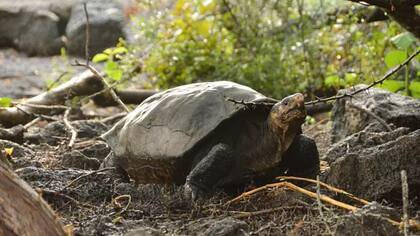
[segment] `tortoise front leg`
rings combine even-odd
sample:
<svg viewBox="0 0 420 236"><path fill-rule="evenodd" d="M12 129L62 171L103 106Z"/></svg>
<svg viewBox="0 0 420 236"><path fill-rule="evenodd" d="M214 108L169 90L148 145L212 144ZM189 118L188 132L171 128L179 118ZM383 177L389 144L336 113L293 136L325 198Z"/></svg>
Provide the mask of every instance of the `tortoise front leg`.
<svg viewBox="0 0 420 236"><path fill-rule="evenodd" d="M202 160L195 166L187 177L186 182L184 186L185 195L192 198L192 200L196 200L204 197L211 191L220 180L225 177L229 174L233 165L234 161L233 151L231 147L225 144L220 143L214 146Z"/></svg>
<svg viewBox="0 0 420 236"><path fill-rule="evenodd" d="M304 135L297 135L292 144L286 152L283 157L281 165L285 166L288 170L287 171L287 175L292 176L304 177L309 178L316 178L320 171L320 163L318 150L316 144L314 140Z"/></svg>

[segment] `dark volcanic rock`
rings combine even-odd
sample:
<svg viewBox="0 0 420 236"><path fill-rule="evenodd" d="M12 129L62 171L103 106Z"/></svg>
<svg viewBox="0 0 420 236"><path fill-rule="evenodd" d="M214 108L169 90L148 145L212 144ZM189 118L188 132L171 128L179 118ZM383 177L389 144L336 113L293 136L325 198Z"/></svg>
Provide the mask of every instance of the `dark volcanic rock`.
<svg viewBox="0 0 420 236"><path fill-rule="evenodd" d="M322 158L329 163L333 162L337 159L344 156L349 153L355 153L360 152L368 148L386 143L395 140L400 137L409 133L411 131L407 128L399 128L390 132L386 132L379 129L381 125L377 123L373 123L361 131L351 135L340 141L332 145L332 146Z"/></svg>
<svg viewBox="0 0 420 236"><path fill-rule="evenodd" d="M0 127L0 139L4 140L8 140L14 142L22 144L23 140L24 127L21 125L16 125L16 126L6 129Z"/></svg>
<svg viewBox="0 0 420 236"><path fill-rule="evenodd" d="M327 154L328 160L334 160L330 165L330 169L326 176L326 182L352 193L358 196L370 199L380 198L392 192L401 188L400 171L406 169L410 189L416 189L420 184L420 129L409 133L407 128L401 128L387 133L370 133L365 131L355 134L335 145L331 151Z"/></svg>
<svg viewBox="0 0 420 236"><path fill-rule="evenodd" d="M375 202L365 206L361 209L355 212L342 217L341 221L337 227L335 235L339 236L368 235L401 235L397 226L392 225L387 219L398 220L400 219L398 212L394 209L387 207L381 205Z"/></svg>
<svg viewBox="0 0 420 236"><path fill-rule="evenodd" d="M93 55L103 51L105 49L116 45L119 38L124 38L124 17L121 6L116 3L117 2L100 0L101 1L89 1L87 5L87 9L89 16L89 35L92 43L89 46L90 54ZM86 27L87 23L83 7L81 4L76 4L72 9L70 18L66 30L66 35L68 39L68 47L69 53L76 55L83 56L85 55L85 47Z"/></svg>
<svg viewBox="0 0 420 236"><path fill-rule="evenodd" d="M347 136L360 131L375 120L372 116L356 108L352 107L349 103L356 105L370 111L380 117L388 123L391 123L398 127L408 127L413 130L420 129L420 101L409 97L389 92L385 90L374 88L372 88L367 91L359 93L351 98L338 100L334 105L332 112L332 119L333 123L332 132L333 143ZM367 85L358 85L353 88L339 91L339 94L346 93L348 94L355 89L359 89Z"/></svg>
<svg viewBox="0 0 420 236"><path fill-rule="evenodd" d="M64 44L61 38L60 19L56 13L50 9L49 1L16 1L0 1L0 47L8 47L13 46L30 55L49 55L59 53L60 49Z"/></svg>

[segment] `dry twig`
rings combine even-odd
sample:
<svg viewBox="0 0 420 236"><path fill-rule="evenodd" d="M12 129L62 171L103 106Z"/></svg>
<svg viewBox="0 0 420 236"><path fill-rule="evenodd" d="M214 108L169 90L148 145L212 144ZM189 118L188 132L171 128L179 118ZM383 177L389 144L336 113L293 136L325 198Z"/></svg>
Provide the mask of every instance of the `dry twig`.
<svg viewBox="0 0 420 236"><path fill-rule="evenodd" d="M24 129L26 130L30 127L42 120L42 118L40 117L38 117L36 118L30 122L24 125Z"/></svg>
<svg viewBox="0 0 420 236"><path fill-rule="evenodd" d="M62 105L50 105L36 104L26 103L12 102L12 104L19 106L24 106L34 108L42 109L57 110L65 110L69 108L68 106Z"/></svg>
<svg viewBox="0 0 420 236"><path fill-rule="evenodd" d="M402 170L401 172L402 190L403 209L403 231L405 236L408 236L409 216L408 218L408 203L409 205L408 198L408 187L407 174L405 170Z"/></svg>
<svg viewBox="0 0 420 236"><path fill-rule="evenodd" d="M87 8L87 2L84 2L83 4L84 14L85 12L86 22L87 22L85 32L86 36L85 41L85 53L86 65L89 65L89 42L90 38L89 31L90 25L89 16Z"/></svg>
<svg viewBox="0 0 420 236"><path fill-rule="evenodd" d="M96 70L92 65L80 63L78 60L75 60L75 66L82 66L88 69L96 76L101 79L103 83L108 89L112 97L126 112L130 112L130 109L125 105L112 88L110 88L110 86L108 82L106 80L101 74L101 73Z"/></svg>
<svg viewBox="0 0 420 236"><path fill-rule="evenodd" d="M90 38L89 32L89 28L90 24L89 20L89 16L86 4L85 2L83 5L86 18L86 28L85 49L86 64L80 63L76 58L74 65L75 66L80 66L84 67L88 69L96 76L102 80L102 82L106 88L110 93L112 97L126 112L130 111L128 108L122 101L111 87L104 77L99 73L97 69L90 65L89 60L89 36Z"/></svg>
<svg viewBox="0 0 420 236"><path fill-rule="evenodd" d="M71 124L69 120L69 116L71 109L72 108L70 108L65 111L63 119L65 126L69 129L71 133L71 137L68 146L70 148L72 148L74 144L77 137L77 132L73 126Z"/></svg>
<svg viewBox="0 0 420 236"><path fill-rule="evenodd" d="M114 170L116 168L112 167L107 167L105 168L99 169L88 173L80 176L74 179L61 189L60 191L62 191L66 189L72 185L76 182L83 178L87 177L91 175L106 171L110 170Z"/></svg>
<svg viewBox="0 0 420 236"><path fill-rule="evenodd" d="M319 181L319 185L326 188L331 191L344 195L365 205L370 203L369 201L359 198L350 193L327 184L321 181ZM317 180L310 179L301 177L287 176L280 176L275 179L282 180L297 180L304 181L316 184L318 184Z"/></svg>
<svg viewBox="0 0 420 236"><path fill-rule="evenodd" d="M317 194L303 188L297 186L289 182L279 182L277 183L267 184L267 185L248 191L243 193L239 196L227 202L226 204L231 204L240 200L246 197L254 194L261 191L269 188L280 187L285 187L292 190L302 193L310 197L315 198L317 197ZM359 209L359 208L336 200L324 195L320 195L321 200L330 204L353 212Z"/></svg>

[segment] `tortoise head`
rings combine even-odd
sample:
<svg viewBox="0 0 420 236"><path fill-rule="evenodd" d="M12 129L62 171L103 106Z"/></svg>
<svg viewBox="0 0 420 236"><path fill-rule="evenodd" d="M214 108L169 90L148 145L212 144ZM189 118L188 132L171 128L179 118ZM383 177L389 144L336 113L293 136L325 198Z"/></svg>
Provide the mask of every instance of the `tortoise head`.
<svg viewBox="0 0 420 236"><path fill-rule="evenodd" d="M282 100L274 105L271 110L268 119L268 124L270 129L278 139L281 145L279 148L281 148L281 155L288 149L296 135L301 133L301 126L305 120L306 114L306 110L304 104L304 97L301 93L297 93L286 97Z"/></svg>

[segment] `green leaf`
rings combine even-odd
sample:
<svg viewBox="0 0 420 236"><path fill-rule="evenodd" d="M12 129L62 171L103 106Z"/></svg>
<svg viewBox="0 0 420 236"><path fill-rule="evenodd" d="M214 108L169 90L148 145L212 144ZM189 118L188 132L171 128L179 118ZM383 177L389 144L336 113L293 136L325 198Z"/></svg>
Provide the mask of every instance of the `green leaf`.
<svg viewBox="0 0 420 236"><path fill-rule="evenodd" d="M0 107L10 107L11 105L12 99L8 97L0 97Z"/></svg>
<svg viewBox="0 0 420 236"><path fill-rule="evenodd" d="M333 75L326 77L324 82L327 87L332 87L340 85L340 77L337 75Z"/></svg>
<svg viewBox="0 0 420 236"><path fill-rule="evenodd" d="M389 52L388 52L385 57L385 64L390 68L394 67L400 64L406 59L407 59L407 54L405 51L397 50L393 50Z"/></svg>
<svg viewBox="0 0 420 236"><path fill-rule="evenodd" d="M356 83L358 79L358 75L355 73L345 73L345 80L346 84L354 84Z"/></svg>
<svg viewBox="0 0 420 236"><path fill-rule="evenodd" d="M92 61L92 62L96 63L105 61L109 59L109 56L107 54L101 53L96 54L93 58Z"/></svg>
<svg viewBox="0 0 420 236"><path fill-rule="evenodd" d="M104 72L113 80L115 81L119 81L122 77L123 72L119 67L119 66L116 62L110 61L108 61L105 66Z"/></svg>
<svg viewBox="0 0 420 236"><path fill-rule="evenodd" d="M113 70L111 71L107 71L108 76L114 80L115 81L119 81L122 77L123 72L120 70Z"/></svg>
<svg viewBox="0 0 420 236"><path fill-rule="evenodd" d="M402 33L391 38L390 40L398 49L402 50L407 51L408 49L416 40L409 32L404 32L406 33Z"/></svg>
<svg viewBox="0 0 420 236"><path fill-rule="evenodd" d="M409 90L411 91L411 95L415 98L420 98L420 82L418 81L415 81L411 82L409 86Z"/></svg>
<svg viewBox="0 0 420 236"><path fill-rule="evenodd" d="M128 49L124 47L117 47L113 49L112 52L113 55L118 54L124 54L128 52Z"/></svg>
<svg viewBox="0 0 420 236"><path fill-rule="evenodd" d="M112 49L110 48L108 48L104 50L103 53L109 55L113 54L112 53Z"/></svg>
<svg viewBox="0 0 420 236"><path fill-rule="evenodd" d="M383 88L392 92L396 92L404 88L405 86L405 85L404 81L390 80L385 80L379 87Z"/></svg>

